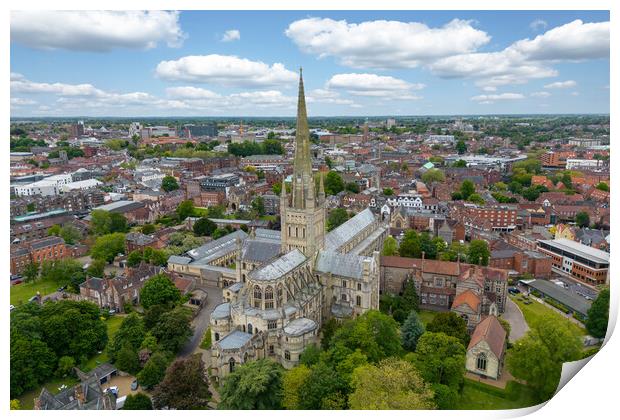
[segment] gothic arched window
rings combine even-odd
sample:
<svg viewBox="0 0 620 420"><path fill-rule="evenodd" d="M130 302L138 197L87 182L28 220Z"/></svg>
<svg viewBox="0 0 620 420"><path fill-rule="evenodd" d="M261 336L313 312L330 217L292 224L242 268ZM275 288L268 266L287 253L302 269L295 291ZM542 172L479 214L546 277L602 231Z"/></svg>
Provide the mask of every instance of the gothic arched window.
<svg viewBox="0 0 620 420"><path fill-rule="evenodd" d="M253 328L251 323L248 323L247 329L248 333L252 334L253 332Z"/></svg>
<svg viewBox="0 0 620 420"><path fill-rule="evenodd" d="M274 307L274 296L273 289L271 286L267 286L265 290L265 309L270 309Z"/></svg>
<svg viewBox="0 0 620 420"><path fill-rule="evenodd" d="M235 361L234 358L230 358L228 362L229 366L229 371L231 374L234 370L235 365Z"/></svg>
<svg viewBox="0 0 620 420"><path fill-rule="evenodd" d="M487 358L485 353L480 353L477 358L476 364L478 370L486 371L487 365Z"/></svg>

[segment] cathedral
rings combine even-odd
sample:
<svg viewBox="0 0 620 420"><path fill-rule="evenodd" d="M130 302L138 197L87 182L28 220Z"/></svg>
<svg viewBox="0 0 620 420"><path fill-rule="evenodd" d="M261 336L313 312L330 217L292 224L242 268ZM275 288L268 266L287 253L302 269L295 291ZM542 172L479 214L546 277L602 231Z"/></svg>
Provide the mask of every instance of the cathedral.
<svg viewBox="0 0 620 420"><path fill-rule="evenodd" d="M389 228L367 208L330 232L326 232L326 196L321 174L317 185L313 172L309 132L302 75L300 70L294 164L290 194L283 185L280 202L281 231L257 229L249 234L239 231L189 252L187 257L177 257L168 263L179 272L204 274L217 267L218 275L234 279L223 283L223 303L214 308L210 320L212 338L211 365L213 375L221 379L234 370L236 365L263 358L271 358L287 369L298 365L300 355L308 345L319 342L319 331L323 323L330 318L343 319L357 316L370 309L379 309L379 253Z"/></svg>

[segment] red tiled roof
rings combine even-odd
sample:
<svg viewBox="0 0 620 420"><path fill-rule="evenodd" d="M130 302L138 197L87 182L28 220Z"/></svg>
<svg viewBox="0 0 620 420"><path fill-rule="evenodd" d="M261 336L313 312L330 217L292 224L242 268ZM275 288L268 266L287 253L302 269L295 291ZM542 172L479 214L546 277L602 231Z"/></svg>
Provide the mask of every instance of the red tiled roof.
<svg viewBox="0 0 620 420"><path fill-rule="evenodd" d="M473 333L468 347L468 351L480 342L485 340L493 352L500 360L504 351L506 336L506 332L496 317L492 315L487 317L477 325Z"/></svg>
<svg viewBox="0 0 620 420"><path fill-rule="evenodd" d="M456 296L453 303L452 308L456 308L466 303L473 311L478 312L479 307L481 302L479 297L475 293L470 290L466 290L466 291Z"/></svg>

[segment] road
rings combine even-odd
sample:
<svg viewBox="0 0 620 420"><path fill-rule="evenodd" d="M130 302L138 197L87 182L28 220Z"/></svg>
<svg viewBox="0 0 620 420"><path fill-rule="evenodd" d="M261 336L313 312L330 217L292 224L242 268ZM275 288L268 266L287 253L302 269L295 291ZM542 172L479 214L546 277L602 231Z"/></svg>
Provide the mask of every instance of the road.
<svg viewBox="0 0 620 420"><path fill-rule="evenodd" d="M208 329L210 321L210 314L215 307L222 302L222 289L215 287L209 287L203 286L202 288L208 293L207 302L202 308L192 322L192 325L194 332L191 338L181 349L178 354L178 357L186 357L194 353L200 344L205 331Z"/></svg>
<svg viewBox="0 0 620 420"><path fill-rule="evenodd" d="M507 296L506 303L506 307L505 311L501 317L510 323L511 329L509 338L510 342L514 342L520 338L525 335L529 328L519 307Z"/></svg>

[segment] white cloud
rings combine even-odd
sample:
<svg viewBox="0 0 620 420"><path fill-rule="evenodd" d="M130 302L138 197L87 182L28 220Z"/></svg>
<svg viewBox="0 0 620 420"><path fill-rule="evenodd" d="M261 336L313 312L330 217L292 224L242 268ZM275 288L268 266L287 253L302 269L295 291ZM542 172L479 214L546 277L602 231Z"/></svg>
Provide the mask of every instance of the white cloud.
<svg viewBox="0 0 620 420"><path fill-rule="evenodd" d="M240 38L240 31L235 29L231 29L226 31L225 32L221 39L222 42L229 42L237 40L241 39Z"/></svg>
<svg viewBox="0 0 620 420"><path fill-rule="evenodd" d="M156 75L165 80L201 83L213 83L228 86L262 87L288 85L294 83L299 75L287 69L280 63L275 63L271 65L258 61L252 61L248 59L231 56L212 54L199 56L186 56L177 60L165 61L160 62L156 69Z"/></svg>
<svg viewBox="0 0 620 420"><path fill-rule="evenodd" d="M290 108L296 106L296 98L291 96L286 96L282 92L275 90L252 91L222 95L206 89L189 86L172 87L165 90L168 97L182 102L193 109L211 110L212 111L218 109L226 110L247 109L253 107Z"/></svg>
<svg viewBox="0 0 620 420"><path fill-rule="evenodd" d="M488 94L478 95L471 98L472 101L478 102L482 104L489 104L499 100L503 101L504 100L518 100L526 98L523 94L517 93L502 93L500 94Z"/></svg>
<svg viewBox="0 0 620 420"><path fill-rule="evenodd" d="M544 87L547 89L562 89L575 87L577 85L576 81L572 80L566 80L568 81L555 82L548 84L547 83Z"/></svg>
<svg viewBox="0 0 620 420"><path fill-rule="evenodd" d="M306 94L306 99L308 103L322 103L342 105L349 105L353 107L356 103L353 100L341 98L340 93L326 89L314 89Z"/></svg>
<svg viewBox="0 0 620 420"><path fill-rule="evenodd" d="M338 21L327 18L306 18L291 23L284 33L303 51L321 57L331 56L336 57L339 62L345 65L358 68L368 67L375 68L410 68L443 57L475 51L479 47L489 42L490 36L483 31L473 27L471 21L455 19L441 27L431 28L423 23L379 20L357 23L349 23L345 20Z"/></svg>
<svg viewBox="0 0 620 420"><path fill-rule="evenodd" d="M483 88L489 86L494 87L513 84L522 84L534 79L556 77L559 73L551 66L555 63L563 61L573 61L597 58L603 58L609 56L609 22L584 23L578 19L570 23L552 29L532 40L526 39L515 42L503 50L495 52L461 54L443 58L435 61L428 66L433 73L444 78L473 78L478 79L476 85Z"/></svg>
<svg viewBox="0 0 620 420"><path fill-rule="evenodd" d="M579 96L579 92L578 91L574 91L570 93L572 96Z"/></svg>
<svg viewBox="0 0 620 420"><path fill-rule="evenodd" d="M10 100L10 105L13 107L25 106L32 105L36 104L37 102L33 100L17 97L12 97Z"/></svg>
<svg viewBox="0 0 620 420"><path fill-rule="evenodd" d="M423 89L426 85L419 83L414 84L389 76L380 76L375 74L363 73L349 73L345 74L336 74L329 79L326 84L327 89L345 90L352 95L408 100L421 98L412 93L413 90L418 90Z"/></svg>
<svg viewBox="0 0 620 420"><path fill-rule="evenodd" d="M167 88L166 92L168 96L184 99L218 99L222 96L214 92L206 89L189 86L184 86L182 87L175 87Z"/></svg>
<svg viewBox="0 0 620 420"><path fill-rule="evenodd" d="M545 98L550 96L552 95L548 92L544 91L538 91L530 94L530 96L535 97Z"/></svg>
<svg viewBox="0 0 620 420"><path fill-rule="evenodd" d="M532 21L529 26L532 31L537 31L543 29L543 30L547 28L548 25L546 21L541 19L537 19L533 21Z"/></svg>
<svg viewBox="0 0 620 420"><path fill-rule="evenodd" d="M106 52L117 48L138 49L151 49L164 42L170 47L179 47L186 36L179 25L179 12L171 11L54 11L31 10L29 11L12 11L11 16L11 40L33 48L50 50L63 49L81 51Z"/></svg>

